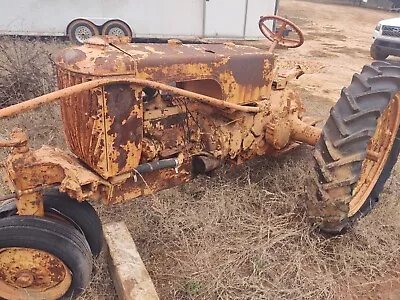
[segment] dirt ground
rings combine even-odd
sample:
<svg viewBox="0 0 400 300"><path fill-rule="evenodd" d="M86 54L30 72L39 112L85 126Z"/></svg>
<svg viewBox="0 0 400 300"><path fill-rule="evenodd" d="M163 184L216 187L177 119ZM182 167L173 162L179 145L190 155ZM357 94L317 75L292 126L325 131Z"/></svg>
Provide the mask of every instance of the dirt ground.
<svg viewBox="0 0 400 300"><path fill-rule="evenodd" d="M303 205L305 179L310 175L311 147L304 146L278 159L259 158L233 170L225 168L211 177L201 177L188 184L125 204L107 208L94 204L104 222L122 220L126 222L159 293L162 300L225 299L400 299L400 259L400 205L398 201L400 194L399 166L395 168L394 175L388 182L379 206L371 215L361 221L345 235L333 238L322 237L307 221L307 214ZM276 53L280 68L290 68L300 64L306 72L300 79L291 83L291 87L299 91L310 116L325 119L344 86L348 85L353 74L372 61L369 55L372 31L379 20L396 16L388 12L345 6L330 5L294 0L280 0L280 14L298 24L305 34L306 41L302 47L288 50L278 49ZM18 126L28 130L34 149L44 144L65 148L62 136L58 105L55 104L15 118L0 121L0 138L5 138L13 127ZM96 260L91 284L79 299L117 299L103 254ZM249 43L267 49L266 41ZM49 46L49 53L60 48L60 44ZM6 188L0 184L0 194L6 193ZM7 154L1 151L0 160Z"/></svg>
<svg viewBox="0 0 400 300"><path fill-rule="evenodd" d="M373 62L368 54L372 41L372 34L377 22L383 19L396 17L398 15L388 12L349 6L331 5L303 1L286 0L281 1L279 14L292 20L305 32L305 42L303 46L297 49L290 49L286 51L280 51L280 60L289 65L300 63L308 70L308 74L300 78L294 85L301 89L305 98L310 100L309 95L316 101L307 101L309 111L312 115L317 111L322 112L321 116L325 116L330 105L338 99L341 88L349 84L353 73L359 72L363 65ZM321 98L325 100L321 105Z"/></svg>

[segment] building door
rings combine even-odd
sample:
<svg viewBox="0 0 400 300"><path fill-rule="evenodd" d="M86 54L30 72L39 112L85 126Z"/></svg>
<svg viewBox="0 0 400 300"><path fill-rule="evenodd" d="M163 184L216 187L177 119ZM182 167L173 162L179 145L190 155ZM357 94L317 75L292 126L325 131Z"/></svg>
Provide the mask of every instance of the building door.
<svg viewBox="0 0 400 300"><path fill-rule="evenodd" d="M205 0L205 7L204 32L206 37L215 37L244 38L246 20L247 0Z"/></svg>
<svg viewBox="0 0 400 300"><path fill-rule="evenodd" d="M276 15L277 7L277 0L249 0L247 7L247 21L245 33L245 37L249 39L253 39L264 38L259 28L258 23L260 16ZM267 24L269 28L274 27L272 21Z"/></svg>

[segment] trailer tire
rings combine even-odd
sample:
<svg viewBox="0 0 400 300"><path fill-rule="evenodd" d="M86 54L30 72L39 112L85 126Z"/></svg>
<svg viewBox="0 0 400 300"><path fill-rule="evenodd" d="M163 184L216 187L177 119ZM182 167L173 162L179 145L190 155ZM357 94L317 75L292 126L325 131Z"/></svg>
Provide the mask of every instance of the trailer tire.
<svg viewBox="0 0 400 300"><path fill-rule="evenodd" d="M349 87L342 90L341 96L337 103L332 107L329 118L323 128L321 137L317 143L314 153L315 177L307 184L307 206L310 217L323 231L334 234L338 234L345 231L356 221L367 214L374 208L396 162L400 151L400 135L399 131L400 115L400 68L381 61L365 66L360 74L355 74Z"/></svg>
<svg viewBox="0 0 400 300"><path fill-rule="evenodd" d="M84 234L89 245L93 256L98 256L102 250L103 242L103 234L101 221L97 213L90 203L86 201L81 203L70 197L66 193L62 193L55 189L51 189L43 192L43 199L46 218L61 219L67 223L74 226L77 229ZM3 218L16 215L17 213L17 208L15 200L10 200L0 205L0 218Z"/></svg>
<svg viewBox="0 0 400 300"><path fill-rule="evenodd" d="M75 20L68 25L67 30L67 34L71 42L75 43L76 44L81 45L88 39L93 36L99 35L100 33L98 27L90 21L82 19L77 19L79 20Z"/></svg>
<svg viewBox="0 0 400 300"><path fill-rule="evenodd" d="M132 31L129 26L125 23L121 21L117 20L113 20L105 23L102 27L102 35L121 36L129 37L131 40L133 36Z"/></svg>
<svg viewBox="0 0 400 300"><path fill-rule="evenodd" d="M1 272L3 276L0 280L0 298L11 299L73 299L82 292L90 282L93 261L91 255L89 247L85 238L79 231L59 221L51 219L31 216L12 216L0 220L0 259L4 268ZM26 286L20 286L18 280L12 277L21 273L25 271L25 280L21 283L31 282ZM46 288L42 286L48 282L40 283L41 278L35 276L41 276L51 279L54 283ZM20 256L25 257L22 260L18 259L10 260ZM21 270L17 274L12 270ZM18 287L23 288L16 288L14 283L18 283ZM64 276L59 275L61 270Z"/></svg>

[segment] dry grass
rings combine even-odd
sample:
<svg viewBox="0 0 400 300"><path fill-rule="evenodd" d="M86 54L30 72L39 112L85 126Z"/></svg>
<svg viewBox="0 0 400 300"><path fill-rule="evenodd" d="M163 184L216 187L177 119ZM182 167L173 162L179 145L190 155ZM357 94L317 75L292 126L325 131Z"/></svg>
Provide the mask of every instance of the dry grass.
<svg viewBox="0 0 400 300"><path fill-rule="evenodd" d="M397 176L392 178L382 198L382 204L368 217L363 220L345 235L333 238L327 238L318 234L308 222L304 205L304 186L306 178L310 175L311 148L303 147L277 159L260 158L232 170L222 169L211 177L201 177L183 186L160 192L151 197L141 198L133 202L111 207L96 206L104 222L122 220L126 222L160 294L161 299L189 300L194 299L359 299L363 297L374 297L382 284L398 277L398 265L400 233L399 183ZM58 105L53 105L7 120L0 120L0 137L6 137L12 127L18 126L28 130L34 149L45 143L64 148ZM108 272L103 253L95 264L93 281L79 299L115 299L116 295ZM4 158L6 153L2 151L0 157ZM1 193L6 189L0 186Z"/></svg>
<svg viewBox="0 0 400 300"><path fill-rule="evenodd" d="M159 193L153 197L139 199L135 202L110 208L98 207L104 221L123 220L127 223L160 294L162 299L354 299L362 295L368 295L370 291L397 274L392 268L396 263L399 254L400 226L399 207L394 198L399 196L389 189L383 198L387 202L346 235L329 239L320 235L309 225L303 205L304 197L304 180L308 176L310 148L302 148L283 158L269 160L261 159L251 162L232 171L221 171L212 178L202 177L184 186ZM93 285L94 290L82 299L88 299L97 293ZM110 300L115 294L109 293Z"/></svg>
<svg viewBox="0 0 400 300"><path fill-rule="evenodd" d="M56 43L53 39L46 42L36 42L26 38L10 38L2 37L0 41L0 108L17 103L24 100L47 93L54 90L56 86L55 73L50 55L53 50L60 47L60 43Z"/></svg>

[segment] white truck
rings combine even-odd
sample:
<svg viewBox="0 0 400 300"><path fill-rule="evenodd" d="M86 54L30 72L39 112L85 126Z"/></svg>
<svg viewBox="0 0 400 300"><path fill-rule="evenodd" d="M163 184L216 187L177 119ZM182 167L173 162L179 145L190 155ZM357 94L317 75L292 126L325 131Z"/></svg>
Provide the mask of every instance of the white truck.
<svg viewBox="0 0 400 300"><path fill-rule="evenodd" d="M72 41L79 43L96 34L126 36L142 38L208 38L251 39L263 38L258 28L258 21L261 15L275 15L279 0L148 0L62 0L1 0L0 21L0 35L68 36Z"/></svg>
<svg viewBox="0 0 400 300"><path fill-rule="evenodd" d="M378 60L382 60L386 59L389 55L400 56L400 18L393 18L380 21L377 25L374 32L373 37L374 40L371 46L370 53L372 58Z"/></svg>

